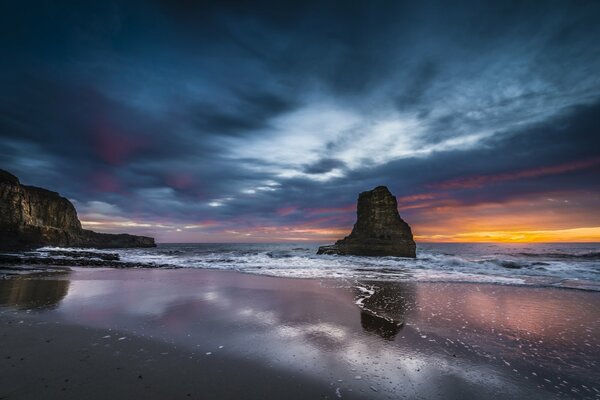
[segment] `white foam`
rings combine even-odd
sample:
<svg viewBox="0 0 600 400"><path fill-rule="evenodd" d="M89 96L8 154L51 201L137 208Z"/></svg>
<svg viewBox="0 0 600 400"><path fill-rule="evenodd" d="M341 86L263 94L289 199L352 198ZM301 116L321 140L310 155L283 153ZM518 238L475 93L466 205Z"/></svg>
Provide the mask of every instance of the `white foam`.
<svg viewBox="0 0 600 400"><path fill-rule="evenodd" d="M316 255L316 248L274 245L171 245L145 249L112 249L108 252L119 254L121 261L157 265L167 265L190 268L233 270L262 275L297 278L341 278L354 280L433 281L495 283L512 285L543 284L560 287L563 281L570 280L570 284L564 287L573 287L572 281L577 280L579 288L600 289L600 259L577 259L545 257L543 252L536 248L540 255L518 253L523 249L515 249L514 253L500 254L495 247L487 245L471 245L476 251L453 254L446 254L435 247L419 249L417 259L389 257L369 257ZM83 251L106 253L102 250L49 247L43 247L36 251L43 256L52 250ZM583 250L577 249L577 254L598 251L593 245ZM361 286L359 290L367 296L371 288ZM521 268L506 268L507 263ZM356 301L364 301L363 295Z"/></svg>

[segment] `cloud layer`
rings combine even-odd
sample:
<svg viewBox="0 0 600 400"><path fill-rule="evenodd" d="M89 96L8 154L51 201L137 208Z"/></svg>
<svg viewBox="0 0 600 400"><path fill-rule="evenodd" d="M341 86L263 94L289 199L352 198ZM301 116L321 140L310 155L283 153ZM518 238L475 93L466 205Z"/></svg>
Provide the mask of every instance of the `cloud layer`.
<svg viewBox="0 0 600 400"><path fill-rule="evenodd" d="M52 188L74 200L86 225L101 231L131 231L154 235L160 241L332 240L352 227L356 194L384 183L398 196L402 214L422 240L453 240L471 232L563 230L600 227L600 120L600 27L598 2L552 2L542 5L529 2L380 2L259 2L251 6L234 2L168 1L160 2L81 4L69 7L49 2L35 7L22 3L0 5L0 42L5 53L0 62L0 167L17 174L25 183Z"/></svg>

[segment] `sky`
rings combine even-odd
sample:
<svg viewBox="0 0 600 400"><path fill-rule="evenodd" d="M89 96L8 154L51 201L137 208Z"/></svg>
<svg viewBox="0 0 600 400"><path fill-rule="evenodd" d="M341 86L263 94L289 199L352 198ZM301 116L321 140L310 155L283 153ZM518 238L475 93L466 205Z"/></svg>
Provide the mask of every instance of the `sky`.
<svg viewBox="0 0 600 400"><path fill-rule="evenodd" d="M0 166L29 184L57 191L74 203L84 227L103 232L125 232L154 236L158 242L214 242L331 241L347 235L355 222L357 193L385 184L397 196L400 214L412 227L417 241L600 241L600 3L596 1L298 1L196 1L192 0L75 2L5 1L0 4Z"/></svg>

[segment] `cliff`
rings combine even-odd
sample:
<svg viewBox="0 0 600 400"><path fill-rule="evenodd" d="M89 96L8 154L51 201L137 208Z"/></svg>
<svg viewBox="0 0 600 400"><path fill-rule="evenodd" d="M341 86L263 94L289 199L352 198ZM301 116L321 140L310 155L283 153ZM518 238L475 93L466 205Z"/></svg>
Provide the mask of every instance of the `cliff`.
<svg viewBox="0 0 600 400"><path fill-rule="evenodd" d="M360 193L357 208L357 220L350 235L330 246L324 246L320 247L317 254L330 254L372 256L383 256L416 257L416 245L413 239L411 228L406 222L402 220L398 212L396 199L385 186L380 186L372 190Z"/></svg>
<svg viewBox="0 0 600 400"><path fill-rule="evenodd" d="M22 185L17 177L0 169L0 249L20 249L47 246L89 247L104 248L142 247L155 247L154 238L124 234L115 235L98 233L83 229L77 215L75 208L71 202L57 193L44 189L31 186Z"/></svg>

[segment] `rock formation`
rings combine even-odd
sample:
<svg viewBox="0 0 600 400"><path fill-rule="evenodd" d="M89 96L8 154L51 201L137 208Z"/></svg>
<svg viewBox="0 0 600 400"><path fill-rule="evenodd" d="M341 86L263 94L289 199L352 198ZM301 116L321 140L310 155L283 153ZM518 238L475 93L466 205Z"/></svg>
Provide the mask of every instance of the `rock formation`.
<svg viewBox="0 0 600 400"><path fill-rule="evenodd" d="M406 222L402 220L398 212L396 199L385 186L380 186L372 190L360 193L358 200L357 213L357 220L350 235L332 245L320 247L317 254L328 254L374 256L381 256L416 257L416 247L410 227Z"/></svg>
<svg viewBox="0 0 600 400"><path fill-rule="evenodd" d="M45 189L23 185L19 182L18 178L4 170L0 170L0 248L14 250L49 246L87 247L104 248L144 247L155 247L154 238L124 234L104 234L82 229L76 210L71 202L57 193Z"/></svg>

